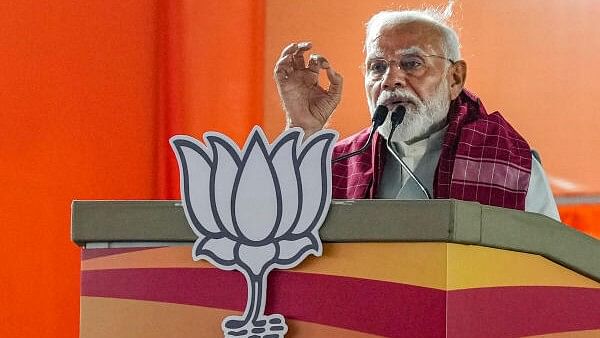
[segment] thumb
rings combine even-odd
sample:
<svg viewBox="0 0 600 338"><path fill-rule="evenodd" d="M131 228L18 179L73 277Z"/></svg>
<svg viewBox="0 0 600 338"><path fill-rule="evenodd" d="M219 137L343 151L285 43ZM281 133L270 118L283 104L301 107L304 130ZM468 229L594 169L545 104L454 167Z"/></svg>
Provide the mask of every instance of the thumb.
<svg viewBox="0 0 600 338"><path fill-rule="evenodd" d="M331 95L337 96L341 95L342 90L343 86L343 77L332 68L327 61L323 61L322 67L326 69L326 72L330 85L327 92Z"/></svg>

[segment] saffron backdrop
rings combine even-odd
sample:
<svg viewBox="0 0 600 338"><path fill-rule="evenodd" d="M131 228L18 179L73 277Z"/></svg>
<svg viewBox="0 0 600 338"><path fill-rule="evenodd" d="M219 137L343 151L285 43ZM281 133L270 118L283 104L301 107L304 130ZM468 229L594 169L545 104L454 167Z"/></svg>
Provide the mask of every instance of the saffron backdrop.
<svg viewBox="0 0 600 338"><path fill-rule="evenodd" d="M0 217L3 232L0 241L0 337L79 337L80 249L70 241L70 203L75 199L176 199L178 188L172 181L176 174L176 164L168 146L169 135L185 133L200 137L205 130L221 130L238 141L243 139L253 125L262 122L262 56L264 3L260 1L72 0L35 1L31 0L0 1L0 92L2 132L0 138L2 161L0 173L2 211Z"/></svg>
<svg viewBox="0 0 600 338"><path fill-rule="evenodd" d="M220 130L241 143L254 124L262 124L272 137L283 128L283 118L272 80L272 67L281 49L291 41L309 39L315 43L315 49L327 56L346 79L345 97L331 125L346 136L368 123L360 75L363 22L376 10L398 7L399 1L297 1L91 0L87 1L61 0L46 2L28 0L7 0L0 2L0 95L2 132L0 136L2 163L0 170L2 213L0 288L0 337L77 337L79 317L79 248L70 241L70 202L75 199L178 199L177 166L166 141L172 134L185 133L199 138L205 130ZM600 54L597 36L600 32L594 20L600 13L600 5L593 0L561 1L521 1L485 2L463 0L457 7L455 19L461 28L464 55L469 65L468 85L483 98L490 110L501 109L542 154L549 175L560 178L554 186L559 194L598 193L597 135L599 103L591 95L599 91L600 68L594 62ZM566 222L587 222L589 231L597 231L598 207L582 212L580 206L561 209ZM421 5L415 1L402 1L405 6Z"/></svg>

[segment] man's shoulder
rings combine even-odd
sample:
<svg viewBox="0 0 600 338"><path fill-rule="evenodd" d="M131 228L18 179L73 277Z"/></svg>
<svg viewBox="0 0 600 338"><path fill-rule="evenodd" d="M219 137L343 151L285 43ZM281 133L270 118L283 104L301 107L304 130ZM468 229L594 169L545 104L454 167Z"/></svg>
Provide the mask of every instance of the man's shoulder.
<svg viewBox="0 0 600 338"><path fill-rule="evenodd" d="M497 129L506 132L515 133L519 134L516 130L500 112L496 111L489 114L479 116L475 119L467 123L466 123L464 127L472 127L481 128L485 129L489 131L493 131Z"/></svg>
<svg viewBox="0 0 600 338"><path fill-rule="evenodd" d="M470 129L477 133L482 133L490 135L499 135L516 141L516 140L527 143L525 139L520 134L508 121L500 112L496 111L488 114L480 98L473 93L466 90L463 90L460 97L460 104L464 105L464 109L469 112L465 122L461 129ZM481 139L485 140L486 138Z"/></svg>

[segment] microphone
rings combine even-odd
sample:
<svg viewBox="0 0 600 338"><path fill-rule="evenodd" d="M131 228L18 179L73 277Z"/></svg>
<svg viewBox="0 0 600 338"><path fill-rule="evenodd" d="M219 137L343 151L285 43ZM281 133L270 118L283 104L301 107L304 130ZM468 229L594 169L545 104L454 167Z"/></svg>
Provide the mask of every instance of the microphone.
<svg viewBox="0 0 600 338"><path fill-rule="evenodd" d="M384 122L387 116L388 112L388 108L382 105L377 106L373 115L372 122L372 127L368 137L368 139L364 146L358 150L341 156L332 160L332 164L337 162L362 153L367 150L371 143L375 132Z"/></svg>
<svg viewBox="0 0 600 338"><path fill-rule="evenodd" d="M397 126L402 123L405 116L406 110L404 106L400 105L392 112L391 119L391 130L388 136L386 144L387 148L395 158L401 165L402 167L417 184L420 189L424 192L428 199L432 199L431 195L427 190L422 183L410 169L392 146L391 138Z"/></svg>

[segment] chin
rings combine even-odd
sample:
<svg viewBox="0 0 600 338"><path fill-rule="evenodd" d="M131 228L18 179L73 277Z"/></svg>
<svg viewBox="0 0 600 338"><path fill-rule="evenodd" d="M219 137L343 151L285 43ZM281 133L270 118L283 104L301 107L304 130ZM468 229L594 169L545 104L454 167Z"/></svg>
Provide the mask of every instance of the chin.
<svg viewBox="0 0 600 338"><path fill-rule="evenodd" d="M407 114L406 114L403 122L397 127L392 136L392 141L397 142L405 142L418 139L421 139L427 136L429 130L432 124L430 120L421 114L419 114L413 110L407 109ZM391 130L391 123L388 114L388 117L383 125L377 130L386 140Z"/></svg>

